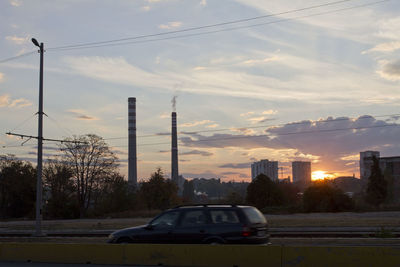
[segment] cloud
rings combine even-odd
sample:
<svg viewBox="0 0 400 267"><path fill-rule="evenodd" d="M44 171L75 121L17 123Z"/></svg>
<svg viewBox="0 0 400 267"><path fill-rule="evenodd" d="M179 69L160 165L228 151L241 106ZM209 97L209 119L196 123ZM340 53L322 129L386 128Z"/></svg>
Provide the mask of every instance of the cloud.
<svg viewBox="0 0 400 267"><path fill-rule="evenodd" d="M376 89L384 86L385 90L397 90L394 85L383 84L381 80L370 74L367 79L364 73L354 71L352 67L350 72L346 66L317 61L303 57L280 54L284 59L279 66L291 71L295 78L291 79L262 74L262 75L239 69L221 68L202 71L194 71L191 67L177 65L163 69L158 65L151 72L132 65L121 57L114 58L110 57L67 57L63 59L70 68L65 71L102 81L144 88L158 89L164 92L168 91L173 92L177 82L184 85L179 90L186 93L211 96L215 95L256 99L263 99L280 102L293 101L304 103L327 104L350 104L358 103L363 104L372 99L376 99ZM399 97L384 98L387 103L398 103Z"/></svg>
<svg viewBox="0 0 400 267"><path fill-rule="evenodd" d="M163 119L168 118L172 117L170 116L172 115L166 112L165 112L161 114L160 114L159 118Z"/></svg>
<svg viewBox="0 0 400 267"><path fill-rule="evenodd" d="M282 59L277 56L270 56L272 57L267 57L263 59L249 59L242 62L242 66L243 65L251 66L258 65L266 63L281 60L279 59Z"/></svg>
<svg viewBox="0 0 400 267"><path fill-rule="evenodd" d="M10 3L12 6L17 7L21 6L21 4L22 4L20 0L11 0Z"/></svg>
<svg viewBox="0 0 400 267"><path fill-rule="evenodd" d="M364 54L372 52L392 52L397 50L400 49L400 41L392 41L394 42L381 43L370 49L362 52L362 54Z"/></svg>
<svg viewBox="0 0 400 267"><path fill-rule="evenodd" d="M213 154L213 153L205 151L195 150L191 150L193 151L183 152L179 154L182 155L200 155L206 157L212 156Z"/></svg>
<svg viewBox="0 0 400 267"><path fill-rule="evenodd" d="M254 114L256 112L249 111L251 112L248 112L240 114L241 117L249 116Z"/></svg>
<svg viewBox="0 0 400 267"><path fill-rule="evenodd" d="M81 120L99 120L99 118L92 116L84 114L86 113L86 111L79 109L69 109L71 110L67 110L67 112L73 114L76 119Z"/></svg>
<svg viewBox="0 0 400 267"><path fill-rule="evenodd" d="M0 82L4 81L4 74L0 72Z"/></svg>
<svg viewBox="0 0 400 267"><path fill-rule="evenodd" d="M25 37L18 37L14 35L15 36L6 36L5 39L19 45L23 44L27 42L29 38L29 36Z"/></svg>
<svg viewBox="0 0 400 267"><path fill-rule="evenodd" d="M208 125L204 126L207 128L215 128L219 126L219 124L215 124L217 123Z"/></svg>
<svg viewBox="0 0 400 267"><path fill-rule="evenodd" d="M358 153L357 154L349 155L344 156L340 158L341 160L346 161L356 161L360 160L360 157Z"/></svg>
<svg viewBox="0 0 400 267"><path fill-rule="evenodd" d="M146 12L150 10L152 8L149 6L144 6L143 5L142 10L146 11Z"/></svg>
<svg viewBox="0 0 400 267"><path fill-rule="evenodd" d="M394 17L386 19L380 20L378 21L378 25L379 29L377 35L379 37L394 40L399 40L400 38L400 30L398 26L400 23L400 16L396 17Z"/></svg>
<svg viewBox="0 0 400 267"><path fill-rule="evenodd" d="M140 87L154 87L158 88L162 85L168 88L172 88L176 82L170 80L160 75L145 71L128 63L124 58L98 57L66 57L64 60L76 74L86 76L95 79L119 84L134 85Z"/></svg>
<svg viewBox="0 0 400 267"><path fill-rule="evenodd" d="M265 115L273 115L279 113L277 112L279 111L275 110L270 109L270 110L263 111L262 114Z"/></svg>
<svg viewBox="0 0 400 267"><path fill-rule="evenodd" d="M388 80L395 81L400 80L400 60L395 61L391 62L386 61L382 61L380 62L381 68L382 69L378 71L378 74L383 78Z"/></svg>
<svg viewBox="0 0 400 267"><path fill-rule="evenodd" d="M201 121L197 121L190 123L188 123L180 124L179 127L192 127L200 125L209 124L207 123L211 123L214 121L207 120L203 120Z"/></svg>
<svg viewBox="0 0 400 267"><path fill-rule="evenodd" d="M161 29L172 29L180 27L182 24L182 22L176 21L172 22L168 22L167 24L162 24L158 26Z"/></svg>
<svg viewBox="0 0 400 267"><path fill-rule="evenodd" d="M218 166L218 168L224 168L241 169L249 169L251 165L251 163L247 163L249 162L245 163L239 163L233 164L231 163Z"/></svg>
<svg viewBox="0 0 400 267"><path fill-rule="evenodd" d="M399 153L398 136L400 136L400 124L393 123L389 123L383 120L378 120L371 116L362 116L355 119L345 117L335 118L330 117L325 120L320 120L314 121L308 120L267 128L265 130L265 134L259 135L249 135L215 134L211 136L204 136L197 134L180 138L181 147L209 148L262 149L270 149L273 151L286 150L290 151L285 156L281 156L285 161L290 160L309 160L323 168L329 168L333 171L341 170L345 171L354 172L354 169L346 168L345 164L350 158L347 156L357 154L361 151L370 150L380 150L382 154L392 154ZM222 165L225 167L235 167L235 165ZM237 167L243 167L246 165L237 165Z"/></svg>
<svg viewBox="0 0 400 267"><path fill-rule="evenodd" d="M259 117L257 117L249 118L247 119L253 124L259 123L263 123L265 122L274 120L274 119L263 116Z"/></svg>
<svg viewBox="0 0 400 267"><path fill-rule="evenodd" d="M8 94L3 94L5 95L0 95L0 107L16 108L20 108L28 106L30 106L33 104L29 100L22 98L12 100Z"/></svg>
<svg viewBox="0 0 400 267"><path fill-rule="evenodd" d="M200 3L201 6L206 6L207 4L207 0L201 0Z"/></svg>

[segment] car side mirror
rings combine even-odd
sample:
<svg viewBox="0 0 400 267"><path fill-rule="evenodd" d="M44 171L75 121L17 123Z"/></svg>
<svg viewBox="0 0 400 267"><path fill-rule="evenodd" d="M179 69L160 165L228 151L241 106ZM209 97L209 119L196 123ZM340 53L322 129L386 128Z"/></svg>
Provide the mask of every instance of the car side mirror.
<svg viewBox="0 0 400 267"><path fill-rule="evenodd" d="M154 228L154 226L150 224L149 224L145 226L145 229L148 230L153 230Z"/></svg>

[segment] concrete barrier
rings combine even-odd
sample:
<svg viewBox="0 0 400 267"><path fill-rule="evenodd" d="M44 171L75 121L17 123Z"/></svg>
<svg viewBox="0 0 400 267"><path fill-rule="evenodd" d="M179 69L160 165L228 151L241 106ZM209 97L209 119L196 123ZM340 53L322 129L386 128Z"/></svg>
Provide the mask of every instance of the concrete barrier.
<svg viewBox="0 0 400 267"><path fill-rule="evenodd" d="M27 261L38 262L71 263L116 264L176 266L205 266L232 267L283 266L382 266L400 266L400 247L318 247L268 246L240 245L183 245L141 244L64 244L42 243L0 243L0 261Z"/></svg>
<svg viewBox="0 0 400 267"><path fill-rule="evenodd" d="M291 247L284 246L282 249L282 266L286 267L293 266L299 267L308 266L324 266L328 267L332 266L364 266L383 266L387 267L396 266L396 267L400 266L400 247L367 247L369 246L361 247L322 247L318 246L312 247L297 247L289 246Z"/></svg>

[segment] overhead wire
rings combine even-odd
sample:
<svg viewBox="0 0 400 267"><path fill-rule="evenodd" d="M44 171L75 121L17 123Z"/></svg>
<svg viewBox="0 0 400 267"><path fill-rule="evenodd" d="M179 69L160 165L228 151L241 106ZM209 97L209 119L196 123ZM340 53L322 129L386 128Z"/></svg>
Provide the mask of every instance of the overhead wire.
<svg viewBox="0 0 400 267"><path fill-rule="evenodd" d="M253 136L255 135L239 135L227 137L219 137L206 139L191 140L194 142L208 142L225 140L236 139L251 138L272 137L290 135L304 134L319 133L323 133L340 131L351 130L359 130L379 128L390 127L400 127L400 124L387 124L385 125L364 126L356 127L351 127L332 129L324 129L305 131L301 131L282 133L267 134L259 135ZM161 145L172 144L169 142L162 142L158 143L137 144L137 146L148 146ZM110 147L127 147L127 145L116 146L110 145ZM179 143L183 143L180 140Z"/></svg>
<svg viewBox="0 0 400 267"><path fill-rule="evenodd" d="M68 45L65 46L51 47L46 50L54 50L83 47L95 45L106 44L146 38L167 35L185 32L198 30L217 27L245 22L277 16L284 15L297 12L319 8L334 5L341 4L341 3L354 1L356 0L339 0L341 1L336 1L307 7L295 9L278 13L264 15L243 19L235 20L213 24L206 25L202 26L193 27L177 30L159 33L142 35L131 37L122 38L103 41L83 43L82 44Z"/></svg>
<svg viewBox="0 0 400 267"><path fill-rule="evenodd" d="M38 52L34 51L30 51L32 52L23 53L23 54L11 57L0 60L0 64L3 63L13 60L17 59L31 55Z"/></svg>
<svg viewBox="0 0 400 267"><path fill-rule="evenodd" d="M247 126L235 127L215 129L206 130L192 131L182 131L177 134L191 135L199 133L213 132L230 131L235 131L247 129L253 129L269 127L280 127L290 125L299 125L313 123L327 123L345 121L369 119L374 118L391 117L396 116L400 116L400 113L393 113L395 114L377 115L363 115L357 118L339 118L335 119L317 120L308 120L297 122L287 123L283 123L274 125L268 124L269 125ZM172 133L165 133L161 134L156 134L138 135L137 138L157 137L164 136L170 136ZM126 139L130 138L126 136L124 137L117 137L103 138L103 140L113 140Z"/></svg>
<svg viewBox="0 0 400 267"><path fill-rule="evenodd" d="M110 40L110 43L106 43L98 42L100 44L75 46L72 45L64 48L60 47L47 50L52 51L61 51L83 49L87 49L103 47L124 45L145 43L183 38L197 36L222 32L233 31L231 30L245 29L249 28L262 26L288 21L317 16L329 14L344 11L375 5L386 2L391 0L380 0L382 1L377 1L360 5L344 8L338 9L317 13L301 16L290 18L286 18L268 22L241 26L221 29L210 31L202 32L198 33L186 34L175 36L145 40L130 41L124 42L112 43ZM133 37L128 39L141 39L150 37L150 35L142 35L144 36ZM170 34L174 34L175 30L170 32L164 33L162 35ZM154 34L154 36L159 36L160 34Z"/></svg>

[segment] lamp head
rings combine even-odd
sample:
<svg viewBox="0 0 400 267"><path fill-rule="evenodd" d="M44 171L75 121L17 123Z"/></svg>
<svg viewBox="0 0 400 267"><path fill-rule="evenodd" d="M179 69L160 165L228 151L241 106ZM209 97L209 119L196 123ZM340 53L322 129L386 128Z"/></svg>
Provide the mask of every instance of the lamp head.
<svg viewBox="0 0 400 267"><path fill-rule="evenodd" d="M35 46L40 47L40 46L38 42L35 38L32 38L31 40Z"/></svg>

